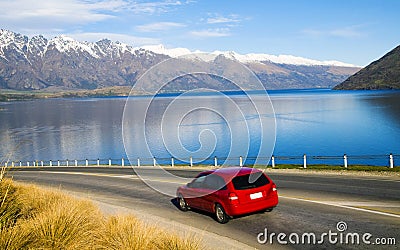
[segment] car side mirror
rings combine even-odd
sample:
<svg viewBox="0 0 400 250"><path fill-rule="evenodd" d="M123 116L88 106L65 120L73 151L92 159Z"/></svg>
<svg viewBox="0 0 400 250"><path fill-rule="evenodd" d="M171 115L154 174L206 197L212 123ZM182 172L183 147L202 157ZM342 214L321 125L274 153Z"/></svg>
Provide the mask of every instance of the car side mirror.
<svg viewBox="0 0 400 250"><path fill-rule="evenodd" d="M189 184L188 182L186 186L188 186L186 187L192 188L193 184L191 181Z"/></svg>

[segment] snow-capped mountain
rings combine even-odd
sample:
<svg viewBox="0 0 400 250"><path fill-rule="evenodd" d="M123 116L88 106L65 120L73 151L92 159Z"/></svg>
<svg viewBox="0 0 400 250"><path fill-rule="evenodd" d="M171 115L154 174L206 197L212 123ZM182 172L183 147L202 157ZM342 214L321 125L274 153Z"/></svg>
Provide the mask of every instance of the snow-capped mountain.
<svg viewBox="0 0 400 250"><path fill-rule="evenodd" d="M138 49L142 48L143 49L154 52L154 53L167 55L171 57L175 58L189 54L195 53L186 48L175 48L169 49L165 48L165 46L161 44L157 45L153 45L143 46L136 48ZM196 51L199 52L200 54L200 51Z"/></svg>
<svg viewBox="0 0 400 250"><path fill-rule="evenodd" d="M201 51L191 51L185 48L178 48L168 49L161 45L135 48L126 44L105 39L95 42L81 42L67 36L63 35L48 39L40 35L31 38L11 31L0 29L0 89L30 90L52 88L92 89L111 86L132 86L141 75L152 66L171 57L177 58L186 54L201 53ZM264 54L250 54L242 55L232 51L228 52L214 51L206 57L202 57L203 60L208 61L223 57L227 59L240 61L252 69L268 89L327 87L335 86L360 69L352 65L334 61L324 62L298 57L286 55L275 56ZM185 79L181 79L180 89L187 87L197 87L192 78L186 87ZM187 63L185 59L181 58L178 63ZM224 85L217 86L223 89Z"/></svg>
<svg viewBox="0 0 400 250"><path fill-rule="evenodd" d="M271 55L262 53L258 53L240 54L233 51L214 51L210 53L215 56L223 55L227 58L237 60L243 63L266 62L266 61L278 64L300 65L311 66L327 66L350 67L358 67L358 66L351 64L338 61L321 61L290 55ZM175 48L167 49L164 45L160 44L161 45L142 46L141 48L151 51L155 53L167 55L175 58L189 54L200 53L209 53L198 50L192 51L186 48Z"/></svg>
<svg viewBox="0 0 400 250"><path fill-rule="evenodd" d="M35 36L31 38L5 30L0 30L0 88L9 89L42 89L54 86L55 87L86 89L92 89L101 87L114 86L132 85L143 72L153 65L169 57L141 49L135 49L128 45L104 39L95 43L85 42L79 42L69 37L62 35L49 40L41 36Z"/></svg>

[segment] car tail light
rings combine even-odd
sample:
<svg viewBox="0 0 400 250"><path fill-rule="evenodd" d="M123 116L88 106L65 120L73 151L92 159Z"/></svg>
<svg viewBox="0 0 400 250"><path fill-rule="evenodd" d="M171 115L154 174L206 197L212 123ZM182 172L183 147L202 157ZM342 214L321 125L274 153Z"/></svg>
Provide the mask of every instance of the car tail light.
<svg viewBox="0 0 400 250"><path fill-rule="evenodd" d="M275 192L277 191L277 188L275 183L273 183L272 186L272 191Z"/></svg>
<svg viewBox="0 0 400 250"><path fill-rule="evenodd" d="M234 193L229 193L229 197L228 197L231 204L239 204L239 197Z"/></svg>

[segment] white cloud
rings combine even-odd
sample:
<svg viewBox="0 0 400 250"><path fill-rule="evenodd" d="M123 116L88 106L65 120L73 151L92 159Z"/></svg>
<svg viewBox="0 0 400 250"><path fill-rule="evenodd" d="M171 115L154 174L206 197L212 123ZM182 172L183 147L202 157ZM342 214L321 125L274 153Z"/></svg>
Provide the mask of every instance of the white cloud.
<svg viewBox="0 0 400 250"><path fill-rule="evenodd" d="M191 31L190 33L192 36L199 37L207 38L208 37L224 37L231 36L230 30L225 28L220 28L218 29L211 29L195 31Z"/></svg>
<svg viewBox="0 0 400 250"><path fill-rule="evenodd" d="M166 1L146 2L135 2L130 4L129 6L129 10L135 13L145 13L150 14L166 12L170 10L172 8L176 6L179 6L185 4L180 1L176 1L164 0Z"/></svg>
<svg viewBox="0 0 400 250"><path fill-rule="evenodd" d="M88 2L77 0L65 0L61 1L45 0L36 1L34 0L15 0L13 1L4 1L0 2L0 21L16 21L22 23L36 22L41 20L44 21L50 21L58 23L81 23L101 21L106 19L113 18L112 14L105 13L115 11L127 5L123 0L105 0L94 2Z"/></svg>
<svg viewBox="0 0 400 250"><path fill-rule="evenodd" d="M158 39L151 38L145 37L140 37L122 34L112 33L75 33L71 34L67 34L67 36L71 37L79 41L82 41L95 42L105 38L113 41L117 41L133 46L153 45L159 44L162 42Z"/></svg>
<svg viewBox="0 0 400 250"><path fill-rule="evenodd" d="M158 23L153 23L142 25L140 25L136 26L136 30L140 31L141 32L152 32L169 30L173 28L185 27L186 25L181 23L173 22L156 22Z"/></svg>
<svg viewBox="0 0 400 250"><path fill-rule="evenodd" d="M35 30L41 33L45 33L51 30L60 30L64 31L73 28L70 26L75 26L74 28L81 26L112 19L116 19L121 14L152 14L161 13L169 11L175 7L188 3L183 3L179 1L161 0L153 2L139 2L127 0L33 0L14 0L10 1L0 0L0 22L4 28L10 29L19 32L26 30Z"/></svg>
<svg viewBox="0 0 400 250"><path fill-rule="evenodd" d="M216 14L213 15L215 16L207 18L207 23L210 24L222 24L237 23L241 22L237 15L230 15L227 17L226 17Z"/></svg>

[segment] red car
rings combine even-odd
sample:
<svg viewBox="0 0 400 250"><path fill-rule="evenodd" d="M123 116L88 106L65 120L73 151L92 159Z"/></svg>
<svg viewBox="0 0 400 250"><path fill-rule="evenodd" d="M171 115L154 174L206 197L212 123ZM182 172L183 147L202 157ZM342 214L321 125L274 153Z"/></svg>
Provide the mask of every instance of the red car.
<svg viewBox="0 0 400 250"><path fill-rule="evenodd" d="M261 170L244 167L228 167L219 169L206 171L201 173L191 182L186 185L179 187L177 191L178 206L181 211L186 211L190 208L194 208L213 213L216 219L219 223L227 223L231 217L262 211L271 211L278 203L278 197L275 183L265 174Z"/></svg>

